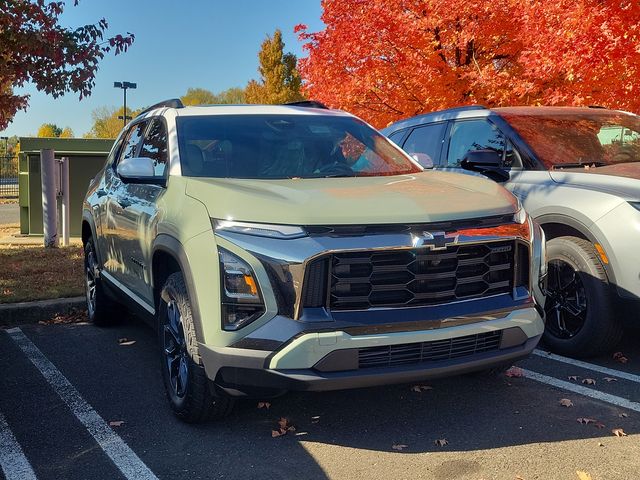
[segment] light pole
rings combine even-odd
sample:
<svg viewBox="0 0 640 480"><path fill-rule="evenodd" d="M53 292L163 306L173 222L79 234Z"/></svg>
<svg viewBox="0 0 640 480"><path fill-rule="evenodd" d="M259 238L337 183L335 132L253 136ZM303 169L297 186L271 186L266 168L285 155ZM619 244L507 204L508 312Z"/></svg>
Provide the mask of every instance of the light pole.
<svg viewBox="0 0 640 480"><path fill-rule="evenodd" d="M128 116L127 113L126 107L127 89L136 89L138 84L129 82L123 81L121 82L114 82L114 88L120 88L123 90L124 98L124 108L123 115L118 117L118 119L123 119L123 126L126 126L127 120L129 120L133 117Z"/></svg>

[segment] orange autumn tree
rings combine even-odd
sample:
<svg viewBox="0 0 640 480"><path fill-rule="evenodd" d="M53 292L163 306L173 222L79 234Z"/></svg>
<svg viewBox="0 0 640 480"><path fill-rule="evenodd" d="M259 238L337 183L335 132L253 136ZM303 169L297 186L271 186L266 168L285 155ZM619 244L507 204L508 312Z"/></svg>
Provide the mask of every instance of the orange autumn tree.
<svg viewBox="0 0 640 480"><path fill-rule="evenodd" d="M380 128L400 118L458 105L478 103L488 106L521 105L600 105L636 111L640 110L640 5L637 1L581 0L557 0L553 2L530 0L499 0L471 2L458 0L322 0L324 31L309 33L303 24L295 28L309 56L299 61L299 68L305 83L305 96L353 112Z"/></svg>

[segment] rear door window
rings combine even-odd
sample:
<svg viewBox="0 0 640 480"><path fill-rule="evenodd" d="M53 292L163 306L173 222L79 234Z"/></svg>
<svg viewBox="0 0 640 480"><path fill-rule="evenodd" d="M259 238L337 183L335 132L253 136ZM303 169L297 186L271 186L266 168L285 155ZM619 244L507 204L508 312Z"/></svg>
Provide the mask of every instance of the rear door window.
<svg viewBox="0 0 640 480"><path fill-rule="evenodd" d="M443 141L444 134L446 129L446 122L442 122L418 127L411 132L404 144L403 149L411 155L417 155L416 157L424 167L430 167L434 165L438 162Z"/></svg>

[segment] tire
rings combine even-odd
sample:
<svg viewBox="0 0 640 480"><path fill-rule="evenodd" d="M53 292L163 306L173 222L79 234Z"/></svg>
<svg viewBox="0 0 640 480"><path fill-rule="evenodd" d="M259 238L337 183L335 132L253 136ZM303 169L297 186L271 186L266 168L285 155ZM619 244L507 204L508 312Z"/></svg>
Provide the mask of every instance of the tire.
<svg viewBox="0 0 640 480"><path fill-rule="evenodd" d="M107 295L100 278L96 253L95 246L91 236L87 241L84 248L84 268L85 294L87 302L88 319L97 326L104 327L110 326L118 322L121 317L120 312L120 305Z"/></svg>
<svg viewBox="0 0 640 480"><path fill-rule="evenodd" d="M614 293L611 288L604 268L593 245L584 239L573 237L558 237L547 242L548 270L545 307L546 325L542 340L551 351L572 357L591 357L610 351L621 340L623 332L621 323L616 317L615 312Z"/></svg>
<svg viewBox="0 0 640 480"><path fill-rule="evenodd" d="M158 308L158 332L160 344L161 367L165 390L170 406L177 417L188 423L198 423L213 419L225 418L233 409L233 399L218 390L207 377L199 356L198 347L190 302L182 274L178 271L168 277L161 291Z"/></svg>

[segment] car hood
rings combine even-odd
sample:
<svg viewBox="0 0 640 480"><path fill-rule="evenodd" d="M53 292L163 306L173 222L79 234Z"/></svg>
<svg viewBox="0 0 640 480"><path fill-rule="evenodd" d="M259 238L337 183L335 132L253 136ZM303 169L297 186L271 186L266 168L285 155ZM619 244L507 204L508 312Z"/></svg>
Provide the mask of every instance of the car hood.
<svg viewBox="0 0 640 480"><path fill-rule="evenodd" d="M562 184L567 184L615 194L631 200L636 200L640 199L640 162L611 165L593 168L550 170L550 176L554 182Z"/></svg>
<svg viewBox="0 0 640 480"><path fill-rule="evenodd" d="M516 199L502 187L491 181L472 176L442 172L427 172L419 174L384 177L364 177L274 180L190 178L187 184L187 194L205 203L211 217L255 222L298 225L420 223L435 222L509 214L516 211Z"/></svg>

